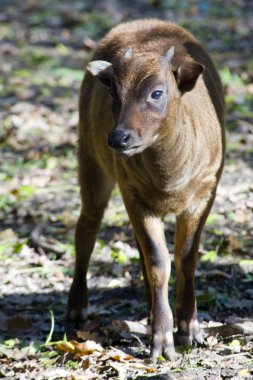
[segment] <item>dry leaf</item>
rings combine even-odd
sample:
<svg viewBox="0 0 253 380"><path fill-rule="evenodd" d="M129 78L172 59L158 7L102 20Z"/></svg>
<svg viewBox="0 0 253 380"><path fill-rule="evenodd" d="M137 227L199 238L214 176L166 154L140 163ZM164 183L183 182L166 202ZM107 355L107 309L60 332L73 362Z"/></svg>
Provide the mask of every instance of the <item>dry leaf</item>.
<svg viewBox="0 0 253 380"><path fill-rule="evenodd" d="M63 342L61 343L56 345L56 348L59 350L66 352L75 353L75 346L70 342Z"/></svg>
<svg viewBox="0 0 253 380"><path fill-rule="evenodd" d="M231 251L235 250L239 250L243 249L243 245L244 245L242 240L240 240L237 236L231 235L227 238L228 244L228 246Z"/></svg>
<svg viewBox="0 0 253 380"><path fill-rule="evenodd" d="M110 358L120 362L122 362L134 359L133 356L130 355L120 350L111 350L113 351L109 351L108 354Z"/></svg>
<svg viewBox="0 0 253 380"><path fill-rule="evenodd" d="M144 370L149 373L153 373L157 372L157 369L153 367L151 367L142 363L135 363L131 364L131 367L139 370Z"/></svg>
<svg viewBox="0 0 253 380"><path fill-rule="evenodd" d="M85 370L87 370L89 367L91 363L90 362L89 358L87 358L83 360L82 363L82 368Z"/></svg>
<svg viewBox="0 0 253 380"><path fill-rule="evenodd" d="M87 355L91 354L95 352L102 352L104 351L103 347L99 344L91 340L87 340L86 342L78 342L74 340L67 342L63 342L57 345L56 348L63 351L81 355Z"/></svg>
<svg viewBox="0 0 253 380"><path fill-rule="evenodd" d="M236 211L236 214L235 219L236 217L236 222L244 224L242 223L248 223L251 219L252 215L252 211L250 210L244 209L240 209Z"/></svg>
<svg viewBox="0 0 253 380"><path fill-rule="evenodd" d="M211 348L217 345L218 344L218 340L216 336L211 336L213 335L209 336L206 338L206 339L208 347Z"/></svg>

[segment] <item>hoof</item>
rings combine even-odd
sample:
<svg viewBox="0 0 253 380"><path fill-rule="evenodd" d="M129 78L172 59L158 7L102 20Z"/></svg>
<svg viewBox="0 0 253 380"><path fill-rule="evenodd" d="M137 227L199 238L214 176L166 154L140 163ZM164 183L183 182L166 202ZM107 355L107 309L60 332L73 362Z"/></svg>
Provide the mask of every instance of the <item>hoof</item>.
<svg viewBox="0 0 253 380"><path fill-rule="evenodd" d="M187 348L192 346L194 341L195 342L200 345L204 345L204 338L199 326L198 322L199 321L195 320L191 322L189 326L188 327L186 321L181 321L180 326L179 324L179 329L176 335L176 344Z"/></svg>
<svg viewBox="0 0 253 380"><path fill-rule="evenodd" d="M84 308L80 310L71 309L73 310L68 310L66 318L66 322L65 324L69 331L80 330L82 330L87 319L87 310L88 309Z"/></svg>
<svg viewBox="0 0 253 380"><path fill-rule="evenodd" d="M151 359L153 363L157 363L157 358L162 355L165 359L172 361L176 359L177 355L175 351L174 345L174 341L172 332L168 332L164 334L155 334L153 337L152 347L151 354Z"/></svg>

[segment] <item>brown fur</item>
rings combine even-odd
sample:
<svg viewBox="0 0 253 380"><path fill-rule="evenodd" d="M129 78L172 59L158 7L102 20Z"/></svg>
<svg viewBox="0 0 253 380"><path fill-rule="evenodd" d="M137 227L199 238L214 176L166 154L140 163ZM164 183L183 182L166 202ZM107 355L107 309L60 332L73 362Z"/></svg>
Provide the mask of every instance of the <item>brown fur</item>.
<svg viewBox="0 0 253 380"><path fill-rule="evenodd" d="M82 202L82 209L76 231L76 262L74 278L69 297L68 317L77 321L84 318L84 310L87 305L87 293L86 276L89 260L104 211L115 183L118 182L128 214L134 229L142 261L147 295L151 306L152 326L152 359L162 353L168 358L173 357L174 347L172 331L173 321L168 299L168 281L170 273L170 262L161 219L168 213L176 213L175 260L178 280L176 309L179 343L191 344L192 339L201 340L198 324L194 292L194 272L197 259L200 235L214 199L223 164L224 144L224 100L221 82L210 57L189 32L173 24L156 20L139 20L117 26L102 39L92 61L104 60L109 67L96 74L91 65L82 84L80 100L79 145L79 168ZM120 149L108 149L108 139L120 129L130 134L131 147L127 152ZM162 101L154 101L151 95L157 86L163 89ZM166 53L173 45L175 49L173 60L166 62Z"/></svg>

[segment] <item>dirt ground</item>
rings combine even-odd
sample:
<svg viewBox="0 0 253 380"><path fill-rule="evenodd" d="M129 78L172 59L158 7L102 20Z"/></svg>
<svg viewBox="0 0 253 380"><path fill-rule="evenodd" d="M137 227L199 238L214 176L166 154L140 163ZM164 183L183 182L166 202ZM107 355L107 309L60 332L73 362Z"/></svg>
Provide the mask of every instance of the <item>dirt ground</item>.
<svg viewBox="0 0 253 380"><path fill-rule="evenodd" d="M0 21L0 248L0 378L7 379L188 379L253 379L253 121L253 2L249 0L196 1L153 0L124 2L115 0L73 1L1 0ZM199 38L215 60L225 87L227 107L227 149L225 167L215 204L207 221L200 249L200 258L196 273L196 288L199 317L205 336L204 346L185 351L177 346L178 356L172 363L161 358L156 366L148 360L150 333L140 263L131 228L117 188L115 189L101 227L89 271L90 300L87 323L75 340L66 334L64 324L67 296L73 273L74 253L74 228L80 209L76 156L77 139L76 135L78 94L85 67L99 38L113 26L122 21L141 17L156 17L176 22L188 28ZM171 256L173 261L173 243L174 219L170 215L166 220L166 235ZM175 276L173 267L170 283L170 304L175 307Z"/></svg>

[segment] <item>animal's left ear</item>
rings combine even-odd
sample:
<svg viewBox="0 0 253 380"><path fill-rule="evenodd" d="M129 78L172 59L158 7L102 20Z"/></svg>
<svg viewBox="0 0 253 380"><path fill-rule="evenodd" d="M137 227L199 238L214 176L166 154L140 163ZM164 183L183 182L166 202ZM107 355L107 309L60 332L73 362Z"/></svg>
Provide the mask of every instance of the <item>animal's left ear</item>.
<svg viewBox="0 0 253 380"><path fill-rule="evenodd" d="M180 66L175 74L178 87L179 91L183 93L189 91L191 91L194 87L199 76L204 70L204 66L196 62L192 61L193 62L186 62L184 63Z"/></svg>

